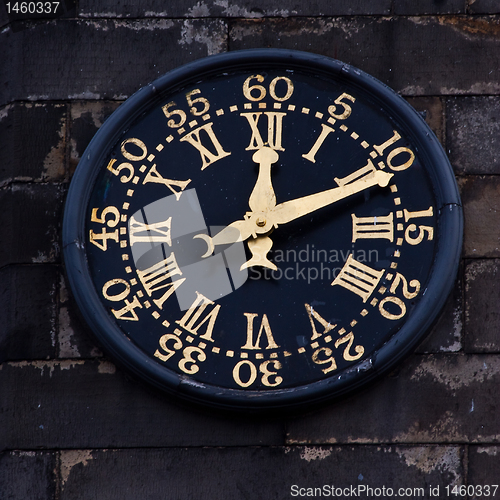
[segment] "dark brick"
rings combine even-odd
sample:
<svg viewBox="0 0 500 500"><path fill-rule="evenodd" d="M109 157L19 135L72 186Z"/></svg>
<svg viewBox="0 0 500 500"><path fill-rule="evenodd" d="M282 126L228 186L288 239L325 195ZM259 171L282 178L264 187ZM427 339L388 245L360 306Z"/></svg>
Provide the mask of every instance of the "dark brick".
<svg viewBox="0 0 500 500"><path fill-rule="evenodd" d="M59 298L60 300L58 314L58 335L57 339L58 351L58 357L63 359L74 358L87 358L102 357L102 353L98 347L90 330L81 316L71 296L71 292L67 288L63 277L60 284Z"/></svg>
<svg viewBox="0 0 500 500"><path fill-rule="evenodd" d="M496 0L469 0L468 5L469 3L469 10L471 14L493 14L500 13L500 3Z"/></svg>
<svg viewBox="0 0 500 500"><path fill-rule="evenodd" d="M476 486L476 497L469 496L475 499L484 497L486 492L483 487L482 495L477 494L481 490L477 490L477 486L492 485L498 485L500 476L500 447L496 446L480 446L470 445L468 453L468 459L467 484ZM500 486L496 489L495 496L500 495ZM493 488L491 488L489 496L493 496Z"/></svg>
<svg viewBox="0 0 500 500"><path fill-rule="evenodd" d="M84 101L86 102L80 102L72 103L71 108L71 134L70 171L72 175L76 167L90 141L108 117L119 107L120 103L114 102Z"/></svg>
<svg viewBox="0 0 500 500"><path fill-rule="evenodd" d="M443 16L439 17L406 18L402 17L372 18L368 17L271 19L247 21L230 21L230 50L258 47L272 47L304 50L332 57L359 68L376 77L405 96L425 95L488 94L498 92L500 88L500 27L498 18L482 18Z"/></svg>
<svg viewBox="0 0 500 500"><path fill-rule="evenodd" d="M65 360L61 361L25 361L4 363L0 370L0 412L3 422L0 429L8 431L3 439L4 447L12 449L55 448L82 448L198 446L232 446L277 445L284 443L284 423L278 420L252 420L243 416L232 418L213 414L190 406L185 408L172 402L165 396L153 393L137 382L130 380L111 363L105 360L93 361Z"/></svg>
<svg viewBox="0 0 500 500"><path fill-rule="evenodd" d="M55 353L56 321L56 302L58 271L55 266L40 265L22 266L7 266L0 270L0 362L7 360L36 359L54 357Z"/></svg>
<svg viewBox="0 0 500 500"><path fill-rule="evenodd" d="M415 15L438 14L465 14L466 1L462 0L420 0L418 3L410 0L394 0L394 13L398 15Z"/></svg>
<svg viewBox="0 0 500 500"><path fill-rule="evenodd" d="M8 24L9 22L9 18L7 12L7 8L4 2L3 4L0 4L0 28L2 28Z"/></svg>
<svg viewBox="0 0 500 500"><path fill-rule="evenodd" d="M460 351L462 347L463 315L463 293L462 284L463 272L460 268L454 288L448 300L445 305L441 315L432 329L429 335L418 348L417 352L423 353L456 352Z"/></svg>
<svg viewBox="0 0 500 500"><path fill-rule="evenodd" d="M61 500L86 500L90 498L103 498L110 500L139 497L145 500L168 498L179 500L204 498L221 500L248 499L279 499L320 497L352 498L351 488L365 498L388 498L393 495L379 495L374 488L392 488L396 497L399 488L411 488L411 498L432 498L429 493L430 486L444 494L446 485L461 485L464 481L463 450L457 446L378 447L372 446L328 446L323 447L192 449L124 450L97 450L61 451L62 481ZM347 496L339 492L331 496L332 488L347 488ZM324 494L313 494L314 490L300 492L300 488L318 488ZM357 489L373 487L373 493Z"/></svg>
<svg viewBox="0 0 500 500"><path fill-rule="evenodd" d="M298 0L285 2L278 0L264 2L256 0L221 1L207 0L170 0L166 2L159 0L151 0L145 10L144 5L131 2L127 3L108 0L101 1L91 0L80 0L79 4L81 17L99 17L140 18L147 17L174 18L178 17L195 18L213 17L232 18L290 17L299 16L350 15L386 15L390 14L391 0L372 0L368 3L363 0L337 0L333 2L329 0L311 0L305 3Z"/></svg>
<svg viewBox="0 0 500 500"><path fill-rule="evenodd" d="M461 174L500 174L500 97L495 96L487 97L473 97L451 98L446 101L446 114L447 146L449 150L450 159L456 171Z"/></svg>
<svg viewBox="0 0 500 500"><path fill-rule="evenodd" d="M53 500L56 496L56 458L54 453L50 453L30 451L13 451L0 454L0 483L1 487L0 496L3 500L19 500L23 499L44 500Z"/></svg>
<svg viewBox="0 0 500 500"><path fill-rule="evenodd" d="M2 240L4 244L0 245L0 267L15 263L50 263L57 262L59 258L59 230L62 214L63 190L61 186L49 184L14 184L0 190L0 206L5 207L0 213L0 224L2 228Z"/></svg>
<svg viewBox="0 0 500 500"><path fill-rule="evenodd" d="M60 181L64 180L65 170L64 165L66 149L66 106L61 104L27 103L8 105L0 111L0 186L12 181Z"/></svg>
<svg viewBox="0 0 500 500"><path fill-rule="evenodd" d="M500 257L500 176L469 176L458 180L461 191L461 196L464 209L464 253L466 257L480 258L485 257Z"/></svg>
<svg viewBox="0 0 500 500"><path fill-rule="evenodd" d="M386 377L374 386L350 398L308 416L291 420L288 424L288 444L353 443L457 443L467 442L488 443L500 442L500 406L498 402L498 387L500 383L500 357L493 355L482 355L468 356L454 354L450 355L415 355L404 363L399 370Z"/></svg>
<svg viewBox="0 0 500 500"><path fill-rule="evenodd" d="M465 295L466 299L465 322L465 348L467 352L500 352L500 258L490 260L475 260L468 263L465 276Z"/></svg>
<svg viewBox="0 0 500 500"><path fill-rule="evenodd" d="M432 97L414 97L406 99L408 102L414 109L422 114L426 122L435 134L439 141L444 145L444 130L443 105L440 98Z"/></svg>
<svg viewBox="0 0 500 500"><path fill-rule="evenodd" d="M110 20L84 21L58 20L49 24L41 23L17 32L6 30L0 33L0 44L4 49L5 56L0 59L0 105L16 100L29 98L33 100L62 99L123 99L169 70L198 58L226 50L227 36L225 23L219 20L168 20L114 21Z"/></svg>

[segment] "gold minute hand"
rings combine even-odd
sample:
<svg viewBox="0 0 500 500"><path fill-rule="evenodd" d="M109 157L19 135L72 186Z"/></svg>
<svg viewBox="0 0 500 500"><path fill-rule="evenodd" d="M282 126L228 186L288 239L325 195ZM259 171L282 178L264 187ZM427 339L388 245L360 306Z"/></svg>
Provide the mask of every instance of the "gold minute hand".
<svg viewBox="0 0 500 500"><path fill-rule="evenodd" d="M279 160L279 156L272 148L264 147L255 152L252 158L254 162L259 164L259 173L258 178L249 199L249 203L250 209L254 212L265 212L275 207L276 205L276 198L272 184L271 177L271 165Z"/></svg>
<svg viewBox="0 0 500 500"><path fill-rule="evenodd" d="M383 187L387 186L391 178L394 174L387 173L382 171L377 171L372 174L346 185L338 187L279 204L268 213L274 224L284 224L348 197L376 185Z"/></svg>

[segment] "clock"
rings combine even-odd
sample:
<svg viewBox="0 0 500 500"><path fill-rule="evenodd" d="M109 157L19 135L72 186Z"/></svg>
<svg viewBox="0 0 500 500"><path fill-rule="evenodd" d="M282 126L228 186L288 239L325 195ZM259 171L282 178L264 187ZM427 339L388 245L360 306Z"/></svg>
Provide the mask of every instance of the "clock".
<svg viewBox="0 0 500 500"><path fill-rule="evenodd" d="M77 168L68 193L63 224L63 242L66 273L79 309L105 351L127 370L153 386L181 399L222 409L256 411L305 408L355 392L395 366L419 344L437 318L454 283L460 255L463 223L460 200L452 169L438 141L419 114L387 86L359 70L330 58L296 51L265 49L234 52L209 57L176 69L136 92L107 120L90 143Z"/></svg>

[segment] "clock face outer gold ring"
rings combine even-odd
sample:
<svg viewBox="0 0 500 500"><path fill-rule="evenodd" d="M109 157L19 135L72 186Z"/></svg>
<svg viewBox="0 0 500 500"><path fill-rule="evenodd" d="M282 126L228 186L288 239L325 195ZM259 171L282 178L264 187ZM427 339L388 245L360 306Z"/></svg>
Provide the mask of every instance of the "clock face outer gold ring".
<svg viewBox="0 0 500 500"><path fill-rule="evenodd" d="M84 152L69 188L63 224L63 249L66 274L79 309L105 351L124 368L152 386L182 399L221 409L261 411L302 409L353 393L392 369L417 347L436 320L454 284L460 258L463 227L462 208L453 171L440 144L421 116L386 85L354 67L322 56L289 50L257 49L211 56L176 69L134 93L103 125Z"/></svg>

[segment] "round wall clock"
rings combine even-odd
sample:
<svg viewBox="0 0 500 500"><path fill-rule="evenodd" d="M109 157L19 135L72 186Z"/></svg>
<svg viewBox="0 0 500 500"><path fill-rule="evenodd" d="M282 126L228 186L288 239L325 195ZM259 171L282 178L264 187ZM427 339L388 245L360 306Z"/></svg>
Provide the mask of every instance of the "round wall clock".
<svg viewBox="0 0 500 500"><path fill-rule="evenodd" d="M73 178L66 203L63 233L65 266L71 288L82 313L102 345L115 360L148 383L180 398L221 408L245 410L294 409L336 398L356 390L392 368L424 338L453 286L461 250L462 215L457 186L449 163L437 140L418 113L389 88L363 72L335 60L302 52L263 49L228 53L203 59L174 70L134 94L108 119L88 146Z"/></svg>

